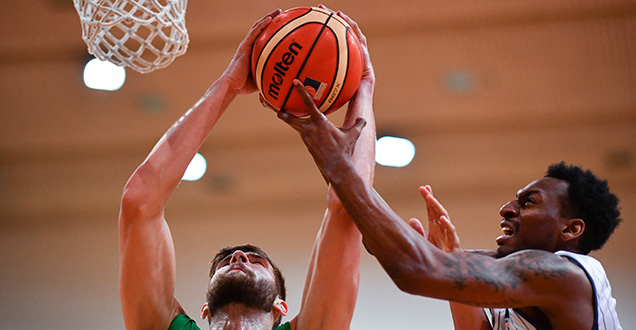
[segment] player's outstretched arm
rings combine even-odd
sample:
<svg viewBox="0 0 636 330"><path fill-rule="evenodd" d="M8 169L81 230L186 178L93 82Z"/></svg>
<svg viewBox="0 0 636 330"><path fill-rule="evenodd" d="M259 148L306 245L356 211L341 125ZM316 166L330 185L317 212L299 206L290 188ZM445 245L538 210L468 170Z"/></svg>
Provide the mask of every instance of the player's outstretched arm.
<svg viewBox="0 0 636 330"><path fill-rule="evenodd" d="M359 277L359 259L361 251L361 234L344 208L333 190L329 189L327 201L327 208L314 245L305 284L300 312L291 325L296 329L349 329L357 298ZM364 118L367 124L361 133L352 156L353 165L366 183L372 184L375 165L375 130L373 110L373 98L375 78L366 43L366 39L355 22L342 13L336 13L348 21L360 40L364 57L364 67L362 79L357 91L350 103L343 123L343 127L351 127L358 118ZM302 89L301 97L307 97L306 91ZM309 98L307 102L314 106Z"/></svg>
<svg viewBox="0 0 636 330"><path fill-rule="evenodd" d="M167 224L164 218L164 207L179 183L189 163L225 110L237 94L251 92L255 90L249 74L249 64L252 45L257 36L280 10L278 10L256 22L238 48L236 53L229 66L220 78L212 84L203 97L176 122L172 126L158 142L147 157L130 178L125 187L122 198L119 220L120 261L119 289L125 325L127 329L167 329L175 315L184 311L174 297L175 277L175 256L172 238Z"/></svg>
<svg viewBox="0 0 636 330"><path fill-rule="evenodd" d="M557 309L562 296L577 296L582 301L587 301L580 295L592 292L572 292L572 288L578 285L589 288L589 282L581 269L553 254L542 251L525 251L499 259L478 254L459 252L445 253L424 239L393 211L390 207L356 170L351 156L358 138L366 122L361 117L351 128L338 128L314 107L306 119L297 118L279 111L279 117L300 133L301 137L325 179L329 182L362 234L365 246L375 257L400 289L409 293L440 299L456 301L475 306L494 307L544 306ZM296 88L302 90L301 82L295 80Z"/></svg>

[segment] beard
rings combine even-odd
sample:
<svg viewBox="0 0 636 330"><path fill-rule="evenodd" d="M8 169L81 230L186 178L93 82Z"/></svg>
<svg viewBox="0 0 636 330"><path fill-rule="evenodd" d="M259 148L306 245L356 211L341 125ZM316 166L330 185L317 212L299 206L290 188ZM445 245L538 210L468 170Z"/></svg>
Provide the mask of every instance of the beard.
<svg viewBox="0 0 636 330"><path fill-rule="evenodd" d="M266 312L271 312L276 298L278 294L275 283L264 278L257 280L248 275L227 274L219 274L218 278L213 284L208 287L206 294L206 300L211 316L219 309L229 304L234 303L240 304L246 307L260 310Z"/></svg>

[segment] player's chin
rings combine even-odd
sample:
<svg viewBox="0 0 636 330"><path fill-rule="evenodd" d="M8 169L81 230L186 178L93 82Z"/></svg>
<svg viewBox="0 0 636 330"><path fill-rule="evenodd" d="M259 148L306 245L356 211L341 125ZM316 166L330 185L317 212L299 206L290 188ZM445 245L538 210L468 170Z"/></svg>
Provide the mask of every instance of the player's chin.
<svg viewBox="0 0 636 330"><path fill-rule="evenodd" d="M515 250L505 245L499 245L497 249L496 250L496 256L494 257L499 258L504 257L514 252L515 252Z"/></svg>

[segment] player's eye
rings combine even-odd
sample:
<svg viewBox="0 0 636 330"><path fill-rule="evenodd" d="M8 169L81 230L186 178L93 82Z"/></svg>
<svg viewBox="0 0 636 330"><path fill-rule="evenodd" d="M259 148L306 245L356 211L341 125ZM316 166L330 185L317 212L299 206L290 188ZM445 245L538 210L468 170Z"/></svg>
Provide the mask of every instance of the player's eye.
<svg viewBox="0 0 636 330"><path fill-rule="evenodd" d="M531 197L526 197L528 198L524 198L521 202L522 207L523 206L527 206L529 204L536 204L536 201Z"/></svg>
<svg viewBox="0 0 636 330"><path fill-rule="evenodd" d="M251 263L259 264L266 267L267 263L263 257L257 255L251 254L248 257Z"/></svg>
<svg viewBox="0 0 636 330"><path fill-rule="evenodd" d="M230 258L229 257L225 257L227 258L222 259L217 266L217 270L218 269L229 264L230 260Z"/></svg>

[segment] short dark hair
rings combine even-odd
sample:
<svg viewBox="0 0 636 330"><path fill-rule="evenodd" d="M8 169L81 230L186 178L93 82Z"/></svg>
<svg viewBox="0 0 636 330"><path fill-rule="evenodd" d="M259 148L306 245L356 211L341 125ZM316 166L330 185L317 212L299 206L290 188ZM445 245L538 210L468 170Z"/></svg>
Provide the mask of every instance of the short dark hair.
<svg viewBox="0 0 636 330"><path fill-rule="evenodd" d="M579 242L578 249L580 253L587 254L591 251L599 249L604 245L621 221L619 206L619 199L610 191L606 180L599 179L589 170L584 170L580 167L575 165L568 165L563 162L549 165L545 176L562 180L568 183L567 195L561 202L562 212L567 212L569 216L580 218L585 222L586 228Z"/></svg>
<svg viewBox="0 0 636 330"><path fill-rule="evenodd" d="M282 300L286 300L286 291L284 278L280 270L265 252L259 247L249 244L240 245L231 247L228 246L221 249L214 257L211 262L211 265L209 273L209 280L213 277L216 271L218 264L227 256L232 254L238 250L248 253L249 252L257 254L265 258L269 262L273 269L275 280L276 288L279 296ZM278 326L281 322L282 316L274 323L274 327Z"/></svg>

